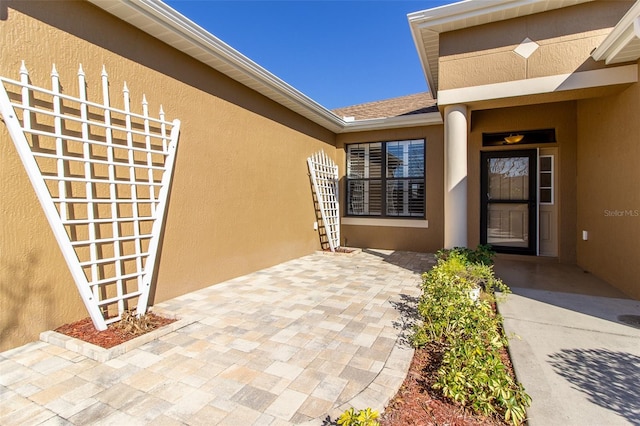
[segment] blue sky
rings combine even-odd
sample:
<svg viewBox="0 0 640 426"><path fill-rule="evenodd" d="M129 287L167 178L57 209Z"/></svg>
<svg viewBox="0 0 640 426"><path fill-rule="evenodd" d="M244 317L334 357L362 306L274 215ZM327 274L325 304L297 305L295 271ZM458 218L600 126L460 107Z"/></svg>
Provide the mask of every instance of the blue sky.
<svg viewBox="0 0 640 426"><path fill-rule="evenodd" d="M402 0L389 1L373 0L282 0L278 1L164 0L171 6L246 56L317 102L330 109L426 91L427 85L411 35L406 14L453 2L452 0L430 0L424 1Z"/></svg>

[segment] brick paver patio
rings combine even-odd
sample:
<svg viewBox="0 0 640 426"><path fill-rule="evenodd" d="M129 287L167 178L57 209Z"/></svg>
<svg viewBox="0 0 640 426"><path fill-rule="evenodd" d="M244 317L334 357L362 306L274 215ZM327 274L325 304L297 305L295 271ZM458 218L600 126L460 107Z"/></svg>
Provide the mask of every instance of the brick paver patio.
<svg viewBox="0 0 640 426"><path fill-rule="evenodd" d="M375 250L362 252L354 256L313 254L191 293L156 305L154 309L192 320L189 324L106 362L99 362L79 354L45 342L35 342L0 354L0 425L63 424L256 425L322 424L328 416L333 419L348 407L383 409L405 377L413 351L405 342L413 302L419 294L420 273L429 269L434 262L433 255Z"/></svg>

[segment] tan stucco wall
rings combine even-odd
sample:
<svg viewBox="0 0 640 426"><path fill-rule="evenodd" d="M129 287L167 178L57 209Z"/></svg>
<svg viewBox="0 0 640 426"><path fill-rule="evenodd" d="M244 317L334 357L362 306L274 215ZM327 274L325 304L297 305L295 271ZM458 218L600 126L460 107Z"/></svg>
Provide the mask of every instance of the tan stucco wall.
<svg viewBox="0 0 640 426"><path fill-rule="evenodd" d="M604 279L630 296L640 300L640 208L640 121L637 116L640 109L640 84L636 83L618 95L595 99L578 101L578 190L578 237L577 246L578 264L587 270ZM581 230L588 230L588 241L582 241Z"/></svg>
<svg viewBox="0 0 640 426"><path fill-rule="evenodd" d="M632 1L597 1L575 6L445 33L440 35L439 90L467 87L590 70L604 67L603 63L596 63L590 56L593 49L597 47L633 3ZM513 51L527 37L541 45L527 60Z"/></svg>
<svg viewBox="0 0 640 426"><path fill-rule="evenodd" d="M444 238L443 234L444 226L443 199L443 125L434 126L341 134L337 135L337 157L341 176L345 175L346 161L346 145L352 143L372 142L414 139L426 139L426 218L428 222L428 228L420 228L353 225L343 225L341 233L342 243L349 247L407 250L423 252L433 252L443 247ZM344 179L341 179L341 193L346 194ZM396 219L384 219L391 223Z"/></svg>
<svg viewBox="0 0 640 426"><path fill-rule="evenodd" d="M482 133L507 132L555 128L557 143L512 146L506 149L528 149L542 147L558 147L557 168L559 187L556 197L558 201L559 261L566 263L575 263L576 258L576 130L576 102L567 102L478 111L472 111L469 141L468 164L468 237L469 247L475 247L480 240L480 150L504 150L504 148L482 148Z"/></svg>
<svg viewBox="0 0 640 426"><path fill-rule="evenodd" d="M77 95L77 64L82 63L86 75L90 100L101 101L100 74L103 63L109 75L111 97L115 106L122 106L121 88L126 80L136 110L144 92L154 115L163 104L168 119L180 118L182 127L162 246L155 296L157 302L249 272L310 253L319 248L318 234L312 229L315 218L306 163L307 156L323 148L332 157L336 151L334 134L154 39L85 2L4 2L0 24L0 73L17 80L21 60L25 60L34 84L49 87L51 66L56 64L65 94ZM37 339L40 332L87 315L59 249L4 125L0 125L0 273L1 329L0 350Z"/></svg>

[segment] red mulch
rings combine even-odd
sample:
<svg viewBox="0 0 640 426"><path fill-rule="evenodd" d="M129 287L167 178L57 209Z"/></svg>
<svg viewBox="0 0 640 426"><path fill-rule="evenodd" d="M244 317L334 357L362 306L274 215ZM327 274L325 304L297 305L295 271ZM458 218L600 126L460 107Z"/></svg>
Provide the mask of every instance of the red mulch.
<svg viewBox="0 0 640 426"><path fill-rule="evenodd" d="M63 325L54 330L59 333L108 349L130 340L143 334L128 333L116 327L116 323L109 324L107 330L101 331L96 330L90 318L86 318L73 323ZM152 331L158 328L172 323L176 321L175 319L166 318L150 312L146 314L152 325L154 327L146 332Z"/></svg>
<svg viewBox="0 0 640 426"><path fill-rule="evenodd" d="M436 345L416 350L406 378L396 395L391 400L380 418L380 426L439 426L443 425L454 426L502 426L507 424L497 419L484 417L475 415L467 410L443 398L430 390L432 385L435 381L438 368L442 354Z"/></svg>

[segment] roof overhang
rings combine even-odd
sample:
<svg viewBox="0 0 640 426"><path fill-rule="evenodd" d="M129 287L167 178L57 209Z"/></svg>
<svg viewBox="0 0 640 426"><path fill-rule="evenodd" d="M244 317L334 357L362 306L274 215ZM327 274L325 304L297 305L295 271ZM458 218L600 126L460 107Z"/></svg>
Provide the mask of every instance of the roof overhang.
<svg viewBox="0 0 640 426"><path fill-rule="evenodd" d="M435 125L442 124L443 122L441 114L438 110L434 112L392 117L359 120L355 121L347 121L344 129L338 133L344 133L384 129L401 128Z"/></svg>
<svg viewBox="0 0 640 426"><path fill-rule="evenodd" d="M346 121L268 71L166 4L159 0L87 0L98 7L145 32L157 39L205 64L323 127L336 133L340 133L412 126L440 124L432 113L368 120Z"/></svg>
<svg viewBox="0 0 640 426"><path fill-rule="evenodd" d="M407 15L411 31L430 90L434 97L437 98L438 85L439 35L442 33L533 14L587 2L591 0L466 0L460 2L412 13Z"/></svg>
<svg viewBox="0 0 640 426"><path fill-rule="evenodd" d="M449 105L464 104L473 109L482 109L495 106L547 102L555 102L564 100L584 98L614 93L618 90L638 82L638 64L629 64L614 67L557 75L541 77L483 85L470 88L449 89L440 91L439 105L443 107ZM514 99L518 99L517 103Z"/></svg>
<svg viewBox="0 0 640 426"><path fill-rule="evenodd" d="M597 61L604 60L606 64L613 64L640 60L640 0L638 0L623 17L601 44L592 54L593 59Z"/></svg>
<svg viewBox="0 0 640 426"><path fill-rule="evenodd" d="M203 63L314 122L334 132L340 132L345 126L344 120L271 73L160 0L88 0L98 7Z"/></svg>

